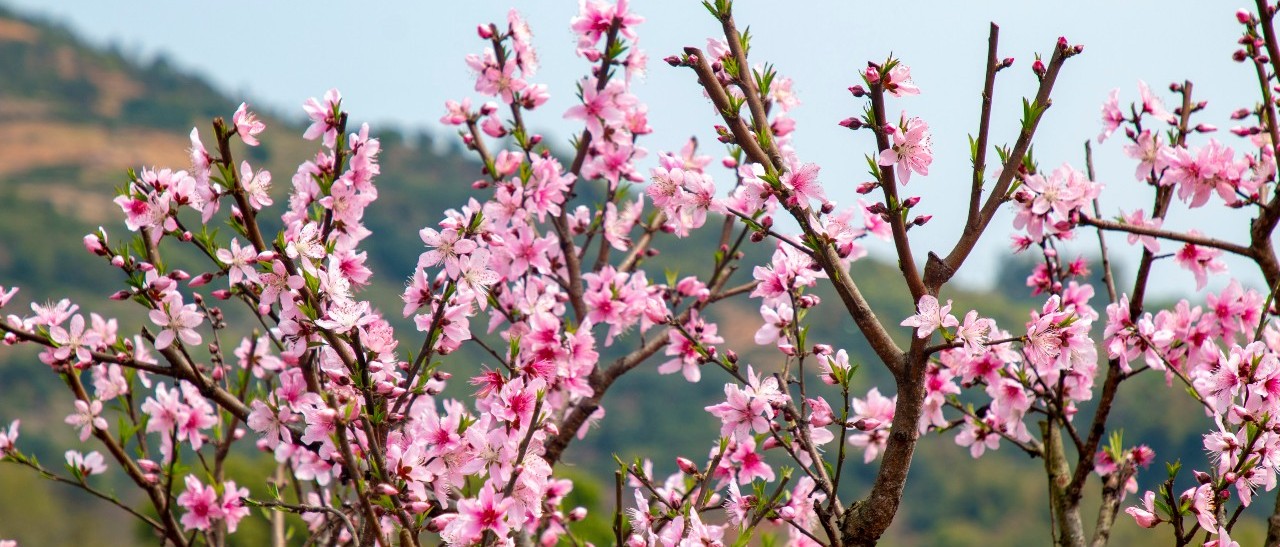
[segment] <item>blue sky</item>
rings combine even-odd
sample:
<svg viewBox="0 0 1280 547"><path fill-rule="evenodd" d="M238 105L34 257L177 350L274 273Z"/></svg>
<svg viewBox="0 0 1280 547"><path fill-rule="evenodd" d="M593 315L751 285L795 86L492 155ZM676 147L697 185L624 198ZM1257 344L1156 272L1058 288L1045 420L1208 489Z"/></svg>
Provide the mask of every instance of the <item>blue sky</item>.
<svg viewBox="0 0 1280 547"><path fill-rule="evenodd" d="M1060 34L1086 47L1064 70L1037 139L1036 154L1046 169L1068 161L1083 170L1083 142L1099 132L1099 106L1111 89L1121 88L1121 102L1136 100L1138 79L1162 91L1171 81L1194 80L1198 97L1211 101L1200 121L1224 128L1215 137L1236 147L1244 142L1226 132L1231 110L1254 104L1257 86L1250 67L1229 60L1239 30L1231 3L1187 1L1072 2L1070 8L1039 2L808 2L791 4L743 1L737 11L740 26L750 26L754 36L752 60L774 63L782 74L792 77L803 105L793 112L799 126L795 144L802 160L819 163L829 196L842 203L853 202L855 186L867 178L863 156L873 150L870 133L845 131L835 123L861 110L846 90L867 60L882 60L891 51L911 67L922 96L893 100L888 109L923 117L933 128L935 160L929 177L914 178L905 193L924 196L919 210L936 215L933 223L913 233L918 256L949 249L961 224L969 177L967 135L976 131L988 21L1002 26L1000 54L1017 59L998 81L992 142L1011 142L1016 135L1021 98L1035 92L1029 68L1035 52L1048 52ZM301 101L336 86L344 93L344 105L359 120L443 132L437 121L446 99L475 96L463 56L484 48L474 31L478 23L503 20L513 4L530 18L544 67L535 80L549 85L554 100L529 121L554 141L565 142L576 128L559 116L572 102L573 83L588 69L585 61L575 57L567 22L577 11L577 2L426 2L416 1L283 3L236 0L216 3L139 0L127 4L94 0L10 0L10 6L64 22L97 44L114 43L143 57L163 53L177 65L206 75L227 93L280 112L301 114ZM660 60L687 45L703 47L719 26L695 0L633 0L633 9L646 17L639 44L651 57L649 75L634 91L649 106L654 135L642 141L652 152L674 149L693 134L719 156L710 127L717 121L689 71L670 68ZM1095 147L1098 179L1108 186L1102 197L1104 214L1150 206L1150 190L1132 179L1133 163L1123 157L1119 138ZM971 284L990 284L996 257L1007 253L1012 214L1004 213L959 278ZM1196 227L1210 234L1243 242L1248 216L1209 209L1190 214L1176 206L1169 227ZM1169 264L1156 269L1156 286L1168 291L1192 287L1191 275ZM1114 235L1109 238L1120 262L1139 253ZM1260 286L1248 263L1232 261L1232 274ZM1091 232L1077 248L1086 253L1096 248ZM891 249L877 241L872 251L886 257Z"/></svg>

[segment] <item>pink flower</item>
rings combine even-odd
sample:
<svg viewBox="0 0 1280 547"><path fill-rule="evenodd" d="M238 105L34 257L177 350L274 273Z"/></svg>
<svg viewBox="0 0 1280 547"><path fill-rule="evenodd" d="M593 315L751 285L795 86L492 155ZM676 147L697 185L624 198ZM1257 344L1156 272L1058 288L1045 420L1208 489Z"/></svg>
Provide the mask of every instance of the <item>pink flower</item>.
<svg viewBox="0 0 1280 547"><path fill-rule="evenodd" d="M1119 109L1118 102L1119 89L1113 89L1110 93L1107 100L1102 107L1102 122L1103 128L1097 139L1099 143L1103 142L1114 133L1114 132L1125 119L1123 112Z"/></svg>
<svg viewBox="0 0 1280 547"><path fill-rule="evenodd" d="M255 135L260 134L265 128L265 124L258 120L256 114L247 110L247 103L242 102L233 115L233 123L237 133L245 144L251 146L256 146L260 144Z"/></svg>
<svg viewBox="0 0 1280 547"><path fill-rule="evenodd" d="M1154 505L1155 492L1151 491L1147 491L1143 497L1143 503L1142 507L1132 506L1125 509L1125 512L1134 518L1138 526L1145 528L1153 528L1163 520L1157 515Z"/></svg>
<svg viewBox="0 0 1280 547"><path fill-rule="evenodd" d="M0 430L0 455L14 450L16 445L16 441L19 435L19 430L20 420L15 420L9 424L8 431Z"/></svg>
<svg viewBox="0 0 1280 547"><path fill-rule="evenodd" d="M253 209L258 210L273 204L269 191L271 186L271 173L265 170L254 172L250 165L247 161L242 161L240 182L248 199L249 204Z"/></svg>
<svg viewBox="0 0 1280 547"><path fill-rule="evenodd" d="M100 400L95 400L88 402L79 399L75 401L76 413L66 416L65 423L80 429L80 440L85 442L94 430L106 430L108 426L106 419L100 416L103 406Z"/></svg>
<svg viewBox="0 0 1280 547"><path fill-rule="evenodd" d="M219 502L217 493L212 485L207 486L202 484L194 475L187 475L184 480L186 487L185 491L178 497L177 502L186 512L181 518L181 523L186 530L207 530L211 528L214 521L221 519L224 515L222 506Z"/></svg>
<svg viewBox="0 0 1280 547"><path fill-rule="evenodd" d="M175 292L169 297L161 302L159 309L154 309L149 312L149 318L155 324L164 328L155 339L155 346L156 350L162 350L172 345L175 339L180 339L185 343L193 345L201 342L202 338L195 330L203 321L203 315L199 312L196 304L183 305L180 296Z"/></svg>
<svg viewBox="0 0 1280 547"><path fill-rule="evenodd" d="M910 68L906 65L899 62L892 67L887 75L881 74L883 80L882 83L883 88L893 96L898 97L920 95L920 90L914 83L910 74Z"/></svg>
<svg viewBox="0 0 1280 547"><path fill-rule="evenodd" d="M1175 253L1174 260L1182 267L1192 272L1196 281L1196 290L1202 290L1207 284L1207 277L1209 273L1219 273L1227 271L1227 266L1219 258L1223 251L1217 249L1202 247L1188 243ZM1201 235L1200 231L1192 229L1187 234L1197 236Z"/></svg>
<svg viewBox="0 0 1280 547"><path fill-rule="evenodd" d="M899 325L904 326L916 327L916 333L918 338L926 338L939 328L956 327L960 325L959 320L949 313L952 305L950 299L946 306L939 306L939 302L936 297L926 294L920 298L917 308L918 313L902 321Z"/></svg>
<svg viewBox="0 0 1280 547"><path fill-rule="evenodd" d="M74 450L68 450L65 454L67 465L77 473L81 477L85 477L105 473L107 469L104 458L100 452L93 451L86 455Z"/></svg>
<svg viewBox="0 0 1280 547"><path fill-rule="evenodd" d="M508 515L514 510L515 500L511 498L504 498L491 487L484 487L475 498L466 498L459 500L457 506L458 516L442 531L442 535L452 544L468 544L478 540L487 532L492 532L497 538L505 538L510 530L510 525L507 521Z"/></svg>
<svg viewBox="0 0 1280 547"><path fill-rule="evenodd" d="M225 522L229 533L233 533L237 530L239 521L250 514L250 510L243 506L242 498L250 496L247 488L240 487L233 481L228 481L223 484L223 494L220 504L220 511Z"/></svg>
<svg viewBox="0 0 1280 547"><path fill-rule="evenodd" d="M903 185L907 184L913 172L926 176L933 157L928 124L919 118L915 117L905 121L903 128L893 131L893 143L892 148L882 151L877 164L883 166L895 166L896 173Z"/></svg>
<svg viewBox="0 0 1280 547"><path fill-rule="evenodd" d="M233 237L229 249L218 249L215 254L222 263L228 267L228 277L232 287L244 280L255 284L259 282L259 277L254 265L257 261L258 254L251 246L241 247L237 239Z"/></svg>
<svg viewBox="0 0 1280 547"><path fill-rule="evenodd" d="M818 180L820 166L811 163L801 164L797 161L791 160L789 164L789 170L781 178L781 182L784 187L791 191L787 205L804 207L808 205L811 200L826 201L826 197L822 187Z"/></svg>
<svg viewBox="0 0 1280 547"><path fill-rule="evenodd" d="M308 99L303 105L304 110L312 122L305 132L303 137L308 140L313 140L323 135L324 139L324 145L331 148L335 146L339 122L339 115L342 97L338 89L330 89L324 94L323 103L315 98Z"/></svg>

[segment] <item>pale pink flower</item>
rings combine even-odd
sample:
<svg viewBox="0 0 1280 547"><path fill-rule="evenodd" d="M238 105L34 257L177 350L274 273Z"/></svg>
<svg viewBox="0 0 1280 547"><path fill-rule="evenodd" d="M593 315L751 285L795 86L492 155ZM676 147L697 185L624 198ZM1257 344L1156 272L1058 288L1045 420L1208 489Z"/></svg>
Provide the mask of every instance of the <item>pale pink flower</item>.
<svg viewBox="0 0 1280 547"><path fill-rule="evenodd" d="M174 292L172 296L160 302L159 309L154 309L150 311L148 316L153 323L164 328L155 338L155 346L156 350L162 350L172 345L176 338L187 344L199 344L202 339L199 333L194 329L203 323L203 317L195 303L183 305L180 296Z"/></svg>
<svg viewBox="0 0 1280 547"><path fill-rule="evenodd" d="M233 116L233 123L237 133L245 144L251 146L257 146L259 142L256 137L260 133L265 130L265 124L257 119L256 114L247 110L247 103L241 103Z"/></svg>
<svg viewBox="0 0 1280 547"><path fill-rule="evenodd" d="M103 455L97 451L93 451L86 455L74 450L68 450L65 454L66 461L68 466L77 472L79 476L84 477L105 473L107 469Z"/></svg>
<svg viewBox="0 0 1280 547"><path fill-rule="evenodd" d="M882 151L877 164L884 166L895 166L895 172L903 185L907 184L913 172L926 176L933 159L931 147L931 139L928 124L917 116L906 120L903 128L893 130L893 147Z"/></svg>
<svg viewBox="0 0 1280 547"><path fill-rule="evenodd" d="M85 401L79 399L75 401L76 413L66 416L65 423L80 429L80 441L86 441L94 429L105 430L109 427L106 419L100 416L103 406L101 400Z"/></svg>
<svg viewBox="0 0 1280 547"><path fill-rule="evenodd" d="M177 498L177 502L186 512L181 518L181 523L186 530L207 530L211 528L214 522L224 517L222 506L219 502L217 493L212 485L205 486L193 475L187 475L184 479L186 487L185 491Z"/></svg>
<svg viewBox="0 0 1280 547"><path fill-rule="evenodd" d="M926 338L939 328L956 327L960 325L958 319L949 313L952 305L950 299L945 306L940 306L936 297L926 294L921 297L917 307L918 313L902 321L899 325L904 326L916 327L916 333L918 338Z"/></svg>

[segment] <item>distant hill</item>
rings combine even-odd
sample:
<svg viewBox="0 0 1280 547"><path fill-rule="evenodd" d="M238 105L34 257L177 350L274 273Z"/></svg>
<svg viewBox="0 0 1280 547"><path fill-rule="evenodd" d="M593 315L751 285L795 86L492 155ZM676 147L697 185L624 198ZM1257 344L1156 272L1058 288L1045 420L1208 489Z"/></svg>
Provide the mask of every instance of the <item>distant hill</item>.
<svg viewBox="0 0 1280 547"><path fill-rule="evenodd" d="M210 117L230 115L240 100L223 96L203 78L180 71L162 57L142 63L119 52L90 47L65 28L0 9L0 286L21 286L20 301L70 296L88 307L137 319L137 311L102 298L117 289L120 277L82 249L79 239L100 224L121 239L127 235L112 199L130 167L187 165L187 134L194 125L208 138ZM903 508L886 545L1039 545L1047 543L1049 523L1042 466L1007 447L975 463L949 436L923 441ZM379 201L369 209L365 222L375 234L366 244L378 282L367 294L395 319L400 289L422 246L416 229L436 223L445 208L462 205L480 168L449 136L440 142L435 131L406 134L384 131ZM670 471L675 453L698 456L708 449L719 425L701 409L721 397L721 380L710 370L702 383L691 386L678 377L659 377L651 366L620 381L606 398L607 417L585 444L571 448L566 461L575 477L611 478L612 456L651 455L660 471ZM16 467L0 465L0 538L17 537L26 545L108 545L103 535L83 531L121 526L116 514L99 503L68 495L67 490L38 480ZM24 420L22 443L55 467L75 434L61 422L69 406L55 378L27 351L0 348L0 425L17 416ZM1198 433L1205 424L1176 417L1197 415L1189 399L1152 377L1125 387L1118 410L1130 426L1125 441L1151 443L1160 459L1201 460ZM261 147L238 151L276 174L275 192L282 202L297 163L314 155L315 144L300 139L302 128L292 118L267 116L269 128ZM892 388L829 291L819 292L830 305L811 317L811 339L851 349L863 363L862 392L874 382L890 393ZM853 271L880 316L892 322L912 314L912 306L891 266L865 259ZM728 344L761 369L776 366L771 353L757 349L750 338L758 326L755 302L744 298L726 303L717 310ZM1028 308L1025 287L1012 286L996 292L948 291L959 307L976 306L1011 330L1020 328ZM663 264L673 264L688 272L706 266L698 242L713 235L705 234L683 243L659 242ZM1156 538L1139 534L1123 515L1113 545L1136 545ZM854 460L847 498L867 483L874 469ZM596 516L608 519L612 497L584 482L579 492L604 500ZM481 356L460 353L448 366L465 373L482 363ZM41 524L73 514L80 527L51 527ZM767 245L749 248L748 265L769 256ZM1152 487L1162 472L1155 468L1142 476L1142 488ZM1245 542L1260 529L1256 518L1240 534ZM467 386L455 381L460 397Z"/></svg>

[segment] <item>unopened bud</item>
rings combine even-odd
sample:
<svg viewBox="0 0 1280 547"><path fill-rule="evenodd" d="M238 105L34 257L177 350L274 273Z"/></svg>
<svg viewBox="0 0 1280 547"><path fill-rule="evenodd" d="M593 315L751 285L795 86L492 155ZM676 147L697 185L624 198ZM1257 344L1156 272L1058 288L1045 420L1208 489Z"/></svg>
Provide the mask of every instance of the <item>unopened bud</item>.
<svg viewBox="0 0 1280 547"><path fill-rule="evenodd" d="M1217 131L1216 127L1210 124L1200 123L1193 129L1197 132L1202 133L1208 133Z"/></svg>
<svg viewBox="0 0 1280 547"><path fill-rule="evenodd" d="M96 234L89 234L84 236L83 241L86 250L96 255L106 255L106 249L104 248L100 239Z"/></svg>
<svg viewBox="0 0 1280 547"><path fill-rule="evenodd" d="M482 24L477 26L477 32L478 36L482 39L488 39L492 38L493 34L493 30L491 25Z"/></svg>
<svg viewBox="0 0 1280 547"><path fill-rule="evenodd" d="M218 290L212 291L211 295L215 298L219 300L228 300L231 296L230 290L224 289L220 289Z"/></svg>
<svg viewBox="0 0 1280 547"><path fill-rule="evenodd" d="M903 206L907 208L911 208L915 206L920 202L921 198L918 196L912 196L903 201Z"/></svg>
<svg viewBox="0 0 1280 547"><path fill-rule="evenodd" d="M1234 120L1239 120L1243 119L1247 117L1251 114L1250 110L1246 108L1240 108L1232 113L1230 117Z"/></svg>
<svg viewBox="0 0 1280 547"><path fill-rule="evenodd" d="M384 495L391 496L398 494L397 489L393 486L389 484L385 483L381 483L376 486L376 490L380 493Z"/></svg>
<svg viewBox="0 0 1280 547"><path fill-rule="evenodd" d="M832 213L835 207L835 204L829 201L825 201L821 206L820 210L823 215Z"/></svg>
<svg viewBox="0 0 1280 547"><path fill-rule="evenodd" d="M490 186L490 182L487 180L481 179L473 182L471 187L476 190L481 190L486 189Z"/></svg>
<svg viewBox="0 0 1280 547"><path fill-rule="evenodd" d="M854 130L860 129L863 125L862 120L856 117L851 117L843 120L837 124L841 126L849 129Z"/></svg>
<svg viewBox="0 0 1280 547"><path fill-rule="evenodd" d="M189 287L199 287L204 285L210 282L214 277L212 273L207 272L202 274L191 279L189 283Z"/></svg>
<svg viewBox="0 0 1280 547"><path fill-rule="evenodd" d="M864 88L860 85L855 85L848 88L849 92L855 97L861 98L861 97L865 96L866 92Z"/></svg>
<svg viewBox="0 0 1280 547"><path fill-rule="evenodd" d="M696 464L687 458L681 457L677 457L676 462L680 470L685 473L691 475L698 475L700 472Z"/></svg>
<svg viewBox="0 0 1280 547"><path fill-rule="evenodd" d="M589 511L584 507L579 506L570 511L567 520L571 522L581 521L581 520L585 519Z"/></svg>
<svg viewBox="0 0 1280 547"><path fill-rule="evenodd" d="M737 363L739 359L739 355L732 349L728 349L725 353L726 353L726 360L732 363Z"/></svg>
<svg viewBox="0 0 1280 547"><path fill-rule="evenodd" d="M664 61L673 67L677 67L681 66L682 62L680 58L674 55L672 55L665 58L664 57Z"/></svg>
<svg viewBox="0 0 1280 547"><path fill-rule="evenodd" d="M1213 481L1212 477L1205 472L1197 470L1193 472L1196 479L1200 484L1208 484Z"/></svg>
<svg viewBox="0 0 1280 547"><path fill-rule="evenodd" d="M1250 24L1252 20L1252 14L1245 9L1240 9L1235 13L1238 23L1243 24Z"/></svg>
<svg viewBox="0 0 1280 547"><path fill-rule="evenodd" d="M1232 59L1237 62L1244 62L1248 58L1248 54L1245 50L1242 49L1234 51L1232 55Z"/></svg>
<svg viewBox="0 0 1280 547"><path fill-rule="evenodd" d="M921 215L914 218L910 223L915 226L923 226L932 219L932 215Z"/></svg>
<svg viewBox="0 0 1280 547"><path fill-rule="evenodd" d="M1014 61L1014 57L1007 57L1002 60L1001 64L1001 68L1007 68L1013 65Z"/></svg>
<svg viewBox="0 0 1280 547"><path fill-rule="evenodd" d="M856 192L865 195L875 190L879 185L879 181L869 181L861 184L856 188Z"/></svg>
<svg viewBox="0 0 1280 547"><path fill-rule="evenodd" d="M1041 59L1037 59L1032 66L1033 73L1038 77L1043 77L1047 73L1047 69Z"/></svg>
<svg viewBox="0 0 1280 547"><path fill-rule="evenodd" d="M127 299L131 297L132 293L126 290L121 290L112 294L109 299L117 301L122 301Z"/></svg>

